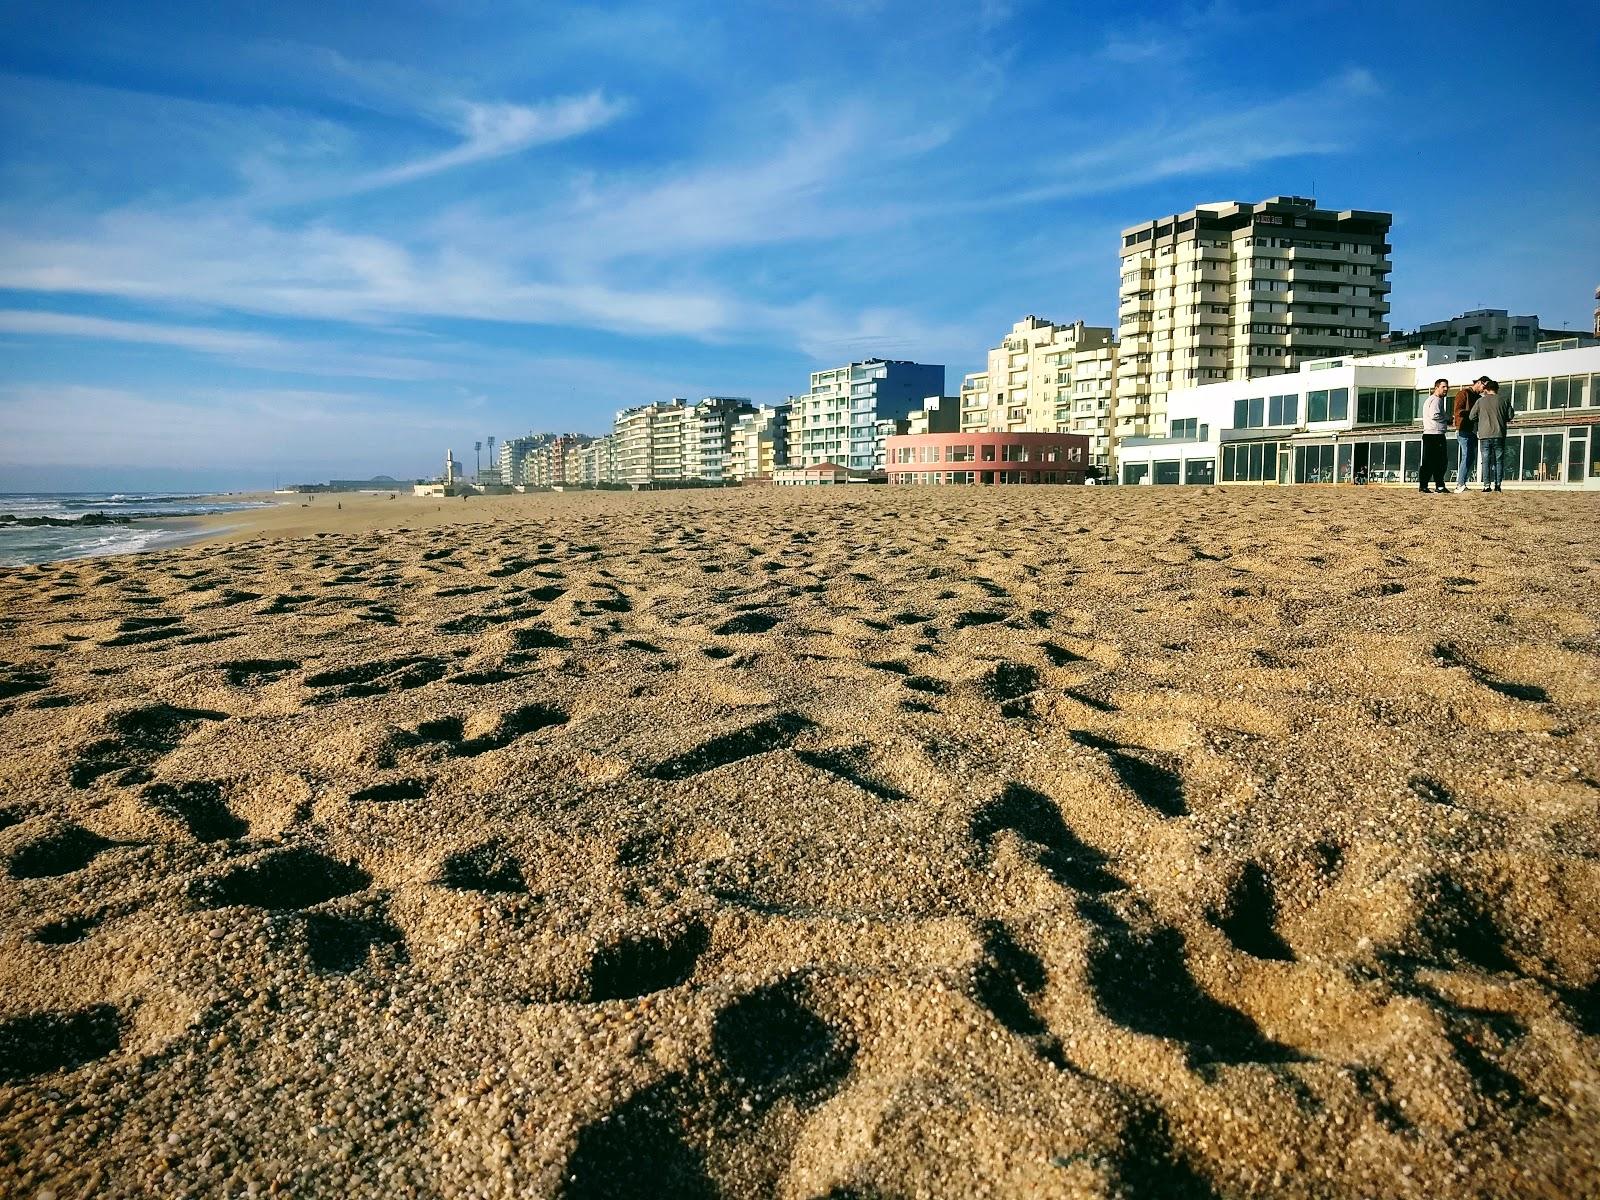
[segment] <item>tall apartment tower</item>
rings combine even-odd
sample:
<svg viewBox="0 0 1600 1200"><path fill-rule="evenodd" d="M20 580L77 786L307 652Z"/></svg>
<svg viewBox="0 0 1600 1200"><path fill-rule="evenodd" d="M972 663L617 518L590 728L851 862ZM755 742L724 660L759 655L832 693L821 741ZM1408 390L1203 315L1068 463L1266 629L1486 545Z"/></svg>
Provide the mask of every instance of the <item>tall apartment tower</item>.
<svg viewBox="0 0 1600 1200"><path fill-rule="evenodd" d="M1108 451L1116 353L1110 327L1088 327L1081 321L1061 325L1031 314L1016 323L1000 345L987 352L987 371L966 375L961 388L961 430L966 431L1083 432L1091 438L1091 452L1097 464L1105 467Z"/></svg>
<svg viewBox="0 0 1600 1200"><path fill-rule="evenodd" d="M944 392L945 367L899 360L870 359L811 374L809 393L793 398L790 428L790 465L805 467L828 462L867 473L882 464L885 428L907 418L927 398Z"/></svg>
<svg viewBox="0 0 1600 1200"><path fill-rule="evenodd" d="M1122 233L1118 366L1113 441L1121 437L1164 433L1167 395L1172 390L1293 370L1307 359L1377 351L1387 328L1391 213L1318 209L1314 198L1277 196L1258 203L1220 202L1127 228Z"/></svg>

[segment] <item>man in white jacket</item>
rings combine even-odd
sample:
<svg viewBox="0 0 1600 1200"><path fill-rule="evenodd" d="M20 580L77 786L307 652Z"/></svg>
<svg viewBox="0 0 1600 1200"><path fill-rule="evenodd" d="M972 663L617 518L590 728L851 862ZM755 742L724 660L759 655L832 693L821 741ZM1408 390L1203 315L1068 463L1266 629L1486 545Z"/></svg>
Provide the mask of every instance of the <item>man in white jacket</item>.
<svg viewBox="0 0 1600 1200"><path fill-rule="evenodd" d="M1436 379L1429 395L1424 399L1422 409L1422 459L1419 475L1419 492L1430 492L1430 480L1433 485L1432 490L1438 493L1445 493L1449 490L1443 482L1447 459L1446 440L1448 427L1449 385L1445 378Z"/></svg>

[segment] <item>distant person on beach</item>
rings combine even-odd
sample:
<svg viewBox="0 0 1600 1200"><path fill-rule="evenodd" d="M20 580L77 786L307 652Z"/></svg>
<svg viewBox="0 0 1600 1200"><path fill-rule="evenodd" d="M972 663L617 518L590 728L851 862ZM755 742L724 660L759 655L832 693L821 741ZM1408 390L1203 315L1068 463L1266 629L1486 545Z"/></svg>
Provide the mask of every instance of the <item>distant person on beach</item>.
<svg viewBox="0 0 1600 1200"><path fill-rule="evenodd" d="M1452 426L1456 430L1458 450L1458 468L1455 492L1464 493L1477 459L1476 410L1479 386L1475 383L1460 389L1455 395L1453 403Z"/></svg>
<svg viewBox="0 0 1600 1200"><path fill-rule="evenodd" d="M1447 457L1446 448L1448 389L1448 380L1442 378L1435 380L1431 393L1423 400L1422 423L1422 461L1419 476L1419 491L1444 493L1448 491L1444 481Z"/></svg>
<svg viewBox="0 0 1600 1200"><path fill-rule="evenodd" d="M1484 377L1481 381L1483 389L1476 406L1476 429L1480 450L1482 492L1501 492L1506 431L1514 416L1511 400L1499 397L1497 381Z"/></svg>

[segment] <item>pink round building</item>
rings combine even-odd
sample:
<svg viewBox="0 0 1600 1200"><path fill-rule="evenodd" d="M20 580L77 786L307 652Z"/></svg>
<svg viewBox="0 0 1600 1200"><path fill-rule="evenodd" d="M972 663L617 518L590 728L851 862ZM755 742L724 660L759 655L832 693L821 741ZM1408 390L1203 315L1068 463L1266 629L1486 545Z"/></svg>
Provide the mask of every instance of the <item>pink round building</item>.
<svg viewBox="0 0 1600 1200"><path fill-rule="evenodd" d="M886 438L885 466L890 484L1081 484L1088 472L1090 439L1086 435L1038 432L971 432L899 435Z"/></svg>

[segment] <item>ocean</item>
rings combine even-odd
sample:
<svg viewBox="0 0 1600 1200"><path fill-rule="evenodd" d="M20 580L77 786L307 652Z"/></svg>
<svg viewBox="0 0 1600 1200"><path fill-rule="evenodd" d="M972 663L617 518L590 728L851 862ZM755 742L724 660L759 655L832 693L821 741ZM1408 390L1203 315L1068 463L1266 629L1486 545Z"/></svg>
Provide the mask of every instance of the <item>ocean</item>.
<svg viewBox="0 0 1600 1200"><path fill-rule="evenodd" d="M123 492L92 493L0 493L0 567L154 549L178 544L194 536L192 528L164 519L234 511L265 506L268 502L234 502L191 494ZM78 524L85 516L96 513L112 519L127 518L130 523ZM73 524L23 524L4 519L9 516L19 521L42 518Z"/></svg>

